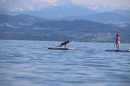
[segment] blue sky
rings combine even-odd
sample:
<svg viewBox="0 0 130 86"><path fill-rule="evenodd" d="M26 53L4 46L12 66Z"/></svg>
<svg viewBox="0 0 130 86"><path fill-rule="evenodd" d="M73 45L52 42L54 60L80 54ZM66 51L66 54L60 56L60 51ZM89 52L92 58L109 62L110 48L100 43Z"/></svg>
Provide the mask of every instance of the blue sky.
<svg viewBox="0 0 130 86"><path fill-rule="evenodd" d="M129 6L130 8L130 0L70 0L73 2L77 4L84 4L89 5L100 4L114 6L118 6L122 5Z"/></svg>

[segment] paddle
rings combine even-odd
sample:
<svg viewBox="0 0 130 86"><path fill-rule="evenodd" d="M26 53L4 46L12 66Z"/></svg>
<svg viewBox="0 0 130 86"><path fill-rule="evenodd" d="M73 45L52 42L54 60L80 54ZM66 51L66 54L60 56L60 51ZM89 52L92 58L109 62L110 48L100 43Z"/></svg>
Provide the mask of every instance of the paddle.
<svg viewBox="0 0 130 86"><path fill-rule="evenodd" d="M65 35L64 37L64 41L66 41Z"/></svg>
<svg viewBox="0 0 130 86"><path fill-rule="evenodd" d="M114 51L115 46L115 42L113 48Z"/></svg>

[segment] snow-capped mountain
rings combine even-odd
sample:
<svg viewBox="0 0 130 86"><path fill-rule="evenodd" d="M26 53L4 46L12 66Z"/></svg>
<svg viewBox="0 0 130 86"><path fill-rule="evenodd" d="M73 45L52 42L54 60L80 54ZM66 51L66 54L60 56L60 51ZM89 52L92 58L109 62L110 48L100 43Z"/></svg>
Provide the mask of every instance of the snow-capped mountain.
<svg viewBox="0 0 130 86"><path fill-rule="evenodd" d="M23 14L30 15L38 17L46 18L50 19L66 17L71 16L81 16L92 15L97 13L106 12L111 12L124 15L130 18L129 15L130 12L128 10L130 10L130 8L126 6L113 7L111 6L98 4L94 5L78 5L74 4L71 0L0 0L0 14L7 14L12 15ZM126 9L125 11L120 10L122 11L121 12L119 11L113 12L115 11L112 11L117 9L123 9L123 10ZM126 11L127 9L127 12Z"/></svg>
<svg viewBox="0 0 130 86"><path fill-rule="evenodd" d="M49 7L57 6L68 5L74 5L74 3L70 0L0 0L0 10L1 10L5 9L3 10L14 11L28 11L35 10L39 10ZM130 7L124 6L123 5L118 7L110 6L108 5L97 4L93 5L83 5L90 9L94 11L104 12L109 11L115 10L117 9L130 10Z"/></svg>
<svg viewBox="0 0 130 86"><path fill-rule="evenodd" d="M118 9L125 10L130 10L130 7L128 7L126 6L122 5L118 7Z"/></svg>
<svg viewBox="0 0 130 86"><path fill-rule="evenodd" d="M94 5L85 5L86 7L92 10L98 11L100 12L104 12L108 11L106 12L112 11L117 9L126 10L130 10L130 7L129 7L122 5L118 7L106 5L98 4Z"/></svg>
<svg viewBox="0 0 130 86"><path fill-rule="evenodd" d="M11 11L23 11L36 10L45 9L43 8L54 6L64 5L68 4L66 5L73 4L70 0L0 0L0 9L5 9Z"/></svg>

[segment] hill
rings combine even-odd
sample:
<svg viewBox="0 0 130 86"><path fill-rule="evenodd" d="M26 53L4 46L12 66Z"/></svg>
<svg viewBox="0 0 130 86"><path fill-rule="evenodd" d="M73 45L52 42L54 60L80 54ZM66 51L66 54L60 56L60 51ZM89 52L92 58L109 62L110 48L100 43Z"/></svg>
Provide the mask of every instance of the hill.
<svg viewBox="0 0 130 86"><path fill-rule="evenodd" d="M120 14L125 16L129 18L130 18L130 10L125 10L117 9L110 12L118 14Z"/></svg>
<svg viewBox="0 0 130 86"><path fill-rule="evenodd" d="M126 27L118 27L112 24L104 24L96 22L94 22L86 20L76 20L72 21L64 20L50 20L41 18L33 17L35 16L22 15L18 15L14 16L6 15L2 14L4 15L0 15L0 39L26 40L35 40L54 41L59 41L63 40L63 37L66 36L67 40L74 41L81 41L96 42L94 41L101 42L114 42L115 40L115 34L119 33L121 36L121 41L124 42L130 43L129 34L130 36L130 24L126 23Z"/></svg>
<svg viewBox="0 0 130 86"><path fill-rule="evenodd" d="M102 13L97 13L92 15L80 16L73 16L60 18L57 20L69 20L82 19L96 22L106 23L110 23L115 22L113 23L120 22L130 22L130 18L124 15L119 14L115 13L108 12L104 12Z"/></svg>
<svg viewBox="0 0 130 86"><path fill-rule="evenodd" d="M5 23L16 24L16 25L20 23L32 24L32 23L41 21L45 21L48 20L44 18L40 18L33 16L22 14L14 16L10 15L2 14L0 14L0 23Z"/></svg>

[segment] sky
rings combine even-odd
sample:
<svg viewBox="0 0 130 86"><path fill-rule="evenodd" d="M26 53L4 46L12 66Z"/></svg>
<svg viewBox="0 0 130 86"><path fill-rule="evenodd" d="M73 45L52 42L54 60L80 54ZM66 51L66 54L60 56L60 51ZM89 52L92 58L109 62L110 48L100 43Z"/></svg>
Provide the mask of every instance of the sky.
<svg viewBox="0 0 130 86"><path fill-rule="evenodd" d="M84 4L89 5L100 4L114 6L118 6L122 5L130 7L130 0L70 0L76 4Z"/></svg>
<svg viewBox="0 0 130 86"><path fill-rule="evenodd" d="M84 5L95 5L96 4L110 5L110 6L120 6L121 5L127 6L130 7L130 0L28 0L29 2L34 2L35 1L35 2L50 2L50 3L52 2L53 4L54 2L69 2L69 1L72 1L73 3L77 4L77 5L84 4ZM0 3L2 3L7 1L11 1L14 2L17 1L17 0L0 0ZM18 1L24 1L24 0L18 0ZM26 0L25 0L26 1Z"/></svg>

